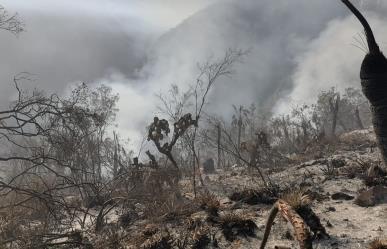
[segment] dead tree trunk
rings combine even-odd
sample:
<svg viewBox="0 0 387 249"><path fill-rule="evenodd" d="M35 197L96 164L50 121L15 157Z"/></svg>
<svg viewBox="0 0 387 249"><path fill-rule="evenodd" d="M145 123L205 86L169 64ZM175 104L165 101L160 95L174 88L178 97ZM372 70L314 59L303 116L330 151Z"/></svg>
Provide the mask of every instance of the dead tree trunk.
<svg viewBox="0 0 387 249"><path fill-rule="evenodd" d="M275 217L279 211L285 219L291 223L294 229L295 234L295 238L299 243L300 249L312 249L312 239L309 228L305 222L302 218L285 200L279 199L273 206L269 214L268 220L267 220L265 228L264 236L259 249L265 249L266 244L269 236L272 225L274 221Z"/></svg>
<svg viewBox="0 0 387 249"><path fill-rule="evenodd" d="M378 45L376 42L371 28L367 21L359 11L353 6L349 0L341 0L352 12L359 20L364 27L368 45L369 51L366 55L362 63L360 73L362 91L369 101L371 105L371 110L373 118L373 124L376 135L377 136L378 144L380 150L385 164L387 163L387 59L380 50Z"/></svg>
<svg viewBox="0 0 387 249"><path fill-rule="evenodd" d="M349 131L348 127L347 127L341 118L338 118L339 125L341 126L344 131L345 132Z"/></svg>
<svg viewBox="0 0 387 249"><path fill-rule="evenodd" d="M285 138L287 148L288 150L292 149L290 148L292 143L290 137L288 128L287 123L284 116L283 118L282 116L282 127Z"/></svg>
<svg viewBox="0 0 387 249"><path fill-rule="evenodd" d="M240 106L239 111L239 116L237 126L238 124L238 134L237 141L238 149L238 153L242 152L241 151L241 142L242 128L243 124L242 117L242 106ZM242 164L241 163L241 162L238 158L238 165Z"/></svg>
<svg viewBox="0 0 387 249"><path fill-rule="evenodd" d="M200 153L200 149L197 150L196 158L198 173L199 178L201 185L201 186L205 186L204 181L202 175L201 168L200 164L201 166Z"/></svg>
<svg viewBox="0 0 387 249"><path fill-rule="evenodd" d="M197 191L196 190L196 159L194 153L192 153L192 161L193 177L193 187L194 197L196 198Z"/></svg>
<svg viewBox="0 0 387 249"><path fill-rule="evenodd" d="M340 95L338 94L337 93L336 100L333 96L330 100L330 108L332 115L332 121L331 134L334 138L336 131L338 116L339 109Z"/></svg>
<svg viewBox="0 0 387 249"><path fill-rule="evenodd" d="M303 146L307 145L307 144L309 140L308 128L308 124L307 121L303 120L301 126L302 126L303 136Z"/></svg>
<svg viewBox="0 0 387 249"><path fill-rule="evenodd" d="M113 161L113 174L114 178L118 176L119 160L119 143L117 135L114 131L113 133L114 139L114 144Z"/></svg>
<svg viewBox="0 0 387 249"><path fill-rule="evenodd" d="M220 169L221 167L221 127L219 123L217 126L217 169Z"/></svg>
<svg viewBox="0 0 387 249"><path fill-rule="evenodd" d="M356 107L355 112L355 118L358 128L363 129L364 129L364 125L363 124L360 116L359 107Z"/></svg>

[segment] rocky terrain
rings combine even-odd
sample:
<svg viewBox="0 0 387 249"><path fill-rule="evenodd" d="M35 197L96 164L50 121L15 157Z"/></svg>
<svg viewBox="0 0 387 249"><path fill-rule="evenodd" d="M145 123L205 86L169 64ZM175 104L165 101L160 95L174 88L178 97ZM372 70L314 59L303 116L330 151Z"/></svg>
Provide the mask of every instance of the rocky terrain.
<svg viewBox="0 0 387 249"><path fill-rule="evenodd" d="M182 183L183 200L172 202L168 197L161 203L153 205L136 203L132 212L126 215L126 224L123 215L110 215L102 237L95 234L89 238L93 241L100 241L101 248L259 248L263 235L269 211L275 201L289 193L298 193L307 194L311 199L310 207L319 218L328 235L313 239L313 248L367 248L372 241L387 236L387 191L385 174L379 170L380 160L378 151L375 147L375 141L372 130L362 130L344 134L338 138L330 153L325 156L291 164L277 169L266 169L265 173L270 176L272 188L264 187L254 171L236 166L228 170L218 170L213 174L204 175L205 187L201 187L195 199L190 185ZM299 248L298 242L294 239L292 227L281 216L277 214L266 248ZM111 247L112 240L119 247Z"/></svg>

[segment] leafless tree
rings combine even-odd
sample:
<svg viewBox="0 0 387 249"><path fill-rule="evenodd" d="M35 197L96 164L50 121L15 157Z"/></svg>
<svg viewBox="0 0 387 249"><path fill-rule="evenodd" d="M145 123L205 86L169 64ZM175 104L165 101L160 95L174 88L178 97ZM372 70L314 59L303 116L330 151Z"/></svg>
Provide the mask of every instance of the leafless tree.
<svg viewBox="0 0 387 249"><path fill-rule="evenodd" d="M340 104L339 106L340 100L340 95L336 95L336 96L330 98L329 101L330 110L332 114L332 122L331 135L334 136L336 135L336 129L338 116L339 110Z"/></svg>
<svg viewBox="0 0 387 249"><path fill-rule="evenodd" d="M200 159L196 147L198 142L197 135L201 118L204 108L207 103L208 95L216 82L223 77L230 77L233 72L233 67L236 62L239 62L246 53L245 51L228 49L222 58L214 60L210 59L204 63L198 65L199 73L195 83L188 91L181 93L177 86L173 85L170 91L170 98L160 94L158 96L162 104L160 108L160 111L165 114L174 122L178 121L185 113L192 113L192 118L196 123L191 130L189 130L183 134L181 148L185 147L189 150L187 154L191 155L193 171L193 181L194 189L196 189L196 176L198 172L202 184L204 184L199 171L197 170L200 164Z"/></svg>
<svg viewBox="0 0 387 249"><path fill-rule="evenodd" d="M242 57L246 55L247 51L228 49L225 54L224 57L216 61L212 61L210 60L203 64L198 66L200 71L199 76L196 81L196 84L193 91L193 94L195 98L195 109L196 119L198 124L203 111L204 106L207 104L207 98L210 91L214 85L220 78L225 77L230 77L233 73L233 68L235 63L241 61ZM193 156L194 186L196 183L195 179L196 171L200 165L200 160L196 148L197 135L199 126L196 126L191 134L189 134L189 145L191 149ZM199 174L202 185L203 181Z"/></svg>
<svg viewBox="0 0 387 249"><path fill-rule="evenodd" d="M0 29L2 29L10 32L14 34L14 35L18 35L20 33L24 31L24 24L20 19L19 15L17 13L13 14L9 14L9 13L4 7L0 5Z"/></svg>
<svg viewBox="0 0 387 249"><path fill-rule="evenodd" d="M171 141L162 144L164 138L167 137L170 132L169 122L167 120L163 119L160 120L158 117L155 117L153 123L149 126L148 135L148 140L152 140L159 152L165 155L171 162L176 169L179 170L179 167L173 155L172 154L172 150L180 137L184 135L184 134L190 126L197 126L197 120L192 119L192 115L189 113L181 117L178 121L174 123L173 135Z"/></svg>
<svg viewBox="0 0 387 249"><path fill-rule="evenodd" d="M11 215L17 215L22 220L29 220L38 219L45 229L35 231L31 238L41 237L37 245L46 245L61 237L66 238L61 229L72 228L78 222L83 228L87 220L94 219L99 229L103 226L102 219L123 196L122 186L129 185L130 182L122 183L127 180L126 173L129 157L119 142L117 135L112 139L107 136L106 130L114 119L117 96L112 94L109 88L102 86L92 89L83 84L75 88L71 95L67 97L60 97L54 94L50 95L36 91L30 93L22 91L17 84L17 79L28 77L20 75L14 80L18 95L17 100L12 103L9 108L0 112L0 139L2 143L2 148L0 158L4 175L0 180L0 212L5 212ZM4 238L8 230L0 233L0 238L5 240L7 244L12 243L20 244L26 238L18 237L24 232L18 231L19 235ZM11 230L22 229L22 223L17 223L16 217L7 217L15 221ZM95 216L90 212L90 208L101 205L100 215ZM52 231L59 232L55 239L45 235ZM72 244L76 243L70 237L64 243Z"/></svg>
<svg viewBox="0 0 387 249"><path fill-rule="evenodd" d="M221 127L222 131L222 139L220 143L218 143L217 138L212 133L210 129L205 129L201 131L200 136L206 141L207 145L213 148L217 148L217 146L220 146L222 151L223 151L237 160L242 162L250 168L256 169L261 179L265 186L269 186L271 180L266 176L264 174L259 163L255 159L251 160L250 153L247 157L241 149L240 146L235 138L232 134L231 129L227 129L225 123L211 117L206 121L210 124L215 125L221 123L223 124L217 127Z"/></svg>

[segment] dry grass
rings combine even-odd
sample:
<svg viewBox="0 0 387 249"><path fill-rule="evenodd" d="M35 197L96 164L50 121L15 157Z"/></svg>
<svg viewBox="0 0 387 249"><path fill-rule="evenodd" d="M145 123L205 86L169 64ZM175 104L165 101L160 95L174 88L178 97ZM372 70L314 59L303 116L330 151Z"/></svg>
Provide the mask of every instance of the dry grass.
<svg viewBox="0 0 387 249"><path fill-rule="evenodd" d="M137 249L172 249L173 239L171 235L168 230L164 229L160 229L157 225L152 224L146 226L142 231L138 233L134 236L129 239L130 244L126 245L130 248Z"/></svg>
<svg viewBox="0 0 387 249"><path fill-rule="evenodd" d="M155 222L160 221L171 222L176 221L180 219L185 219L185 218L198 210L198 206L193 202L180 199L176 197L173 193L166 192L161 195L152 197L152 199L144 200L145 209L144 212L144 216L149 219Z"/></svg>
<svg viewBox="0 0 387 249"><path fill-rule="evenodd" d="M238 201L243 202L250 205L263 204L272 204L278 199L276 195L277 190L274 190L266 188L262 188L258 189L245 189L241 191L234 192L229 198L233 201Z"/></svg>
<svg viewBox="0 0 387 249"><path fill-rule="evenodd" d="M210 215L214 216L218 216L218 212L220 207L220 202L218 198L215 194L209 193L211 192L206 191L206 192L200 195L196 198L196 201L202 209L206 210L209 214Z"/></svg>
<svg viewBox="0 0 387 249"><path fill-rule="evenodd" d="M188 217L184 222L184 223L188 230L194 230L198 227L202 226L204 222L202 219L198 218L196 218Z"/></svg>
<svg viewBox="0 0 387 249"><path fill-rule="evenodd" d="M375 240L371 242L369 248L367 249L387 249L387 241L385 240L375 239L377 240Z"/></svg>
<svg viewBox="0 0 387 249"><path fill-rule="evenodd" d="M326 165L322 167L321 168L321 169L323 173L327 180L328 179L333 179L339 176L339 171L331 161L328 161Z"/></svg>
<svg viewBox="0 0 387 249"><path fill-rule="evenodd" d="M284 194L281 199L282 199L288 203L293 209L297 210L301 208L308 207L312 204L312 200L310 196L306 194L304 190L293 190L295 191L290 191Z"/></svg>
<svg viewBox="0 0 387 249"><path fill-rule="evenodd" d="M200 226L195 229L192 235L193 245L192 244L192 249L205 249L207 246L211 241L211 239L209 235L210 233L210 228L207 226Z"/></svg>
<svg viewBox="0 0 387 249"><path fill-rule="evenodd" d="M172 240L171 235L167 232L159 232L161 233L157 233L144 241L140 246L139 248L144 249L171 249L172 247Z"/></svg>
<svg viewBox="0 0 387 249"><path fill-rule="evenodd" d="M253 237L256 235L256 231L258 228L256 224L245 214L241 213L236 213L235 212L231 213L225 214L221 216L220 215L219 224L223 234L228 241L232 241L236 240L238 236L249 237Z"/></svg>
<svg viewBox="0 0 387 249"><path fill-rule="evenodd" d="M295 190L288 192L283 195L282 199L288 203L302 218L308 226L313 233L313 238L318 239L329 238L325 228L322 224L319 217L315 214L311 207L313 201L311 197L307 194L305 194L305 191L301 189Z"/></svg>

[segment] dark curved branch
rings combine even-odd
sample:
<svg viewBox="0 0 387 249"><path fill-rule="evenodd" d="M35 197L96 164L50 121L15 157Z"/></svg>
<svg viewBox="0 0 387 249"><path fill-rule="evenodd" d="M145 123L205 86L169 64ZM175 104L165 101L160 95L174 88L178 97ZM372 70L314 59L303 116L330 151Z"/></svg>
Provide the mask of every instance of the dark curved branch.
<svg viewBox="0 0 387 249"><path fill-rule="evenodd" d="M377 44L371 28L369 24L365 18L355 6L348 0L342 0L342 1L350 10L357 18L360 22L364 28L366 36L370 54L375 54L380 53L380 50L378 44Z"/></svg>

